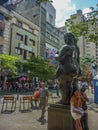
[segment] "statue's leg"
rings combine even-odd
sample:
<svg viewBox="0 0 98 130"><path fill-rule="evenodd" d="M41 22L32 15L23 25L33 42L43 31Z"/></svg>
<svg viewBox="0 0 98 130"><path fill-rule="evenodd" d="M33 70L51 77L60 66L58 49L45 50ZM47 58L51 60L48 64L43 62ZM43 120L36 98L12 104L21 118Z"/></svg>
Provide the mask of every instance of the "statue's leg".
<svg viewBox="0 0 98 130"><path fill-rule="evenodd" d="M59 86L61 94L61 102L59 103L65 104L66 100L66 90L63 84L61 83L60 82Z"/></svg>
<svg viewBox="0 0 98 130"><path fill-rule="evenodd" d="M71 87L71 83L67 84L66 84L65 88L66 86L66 104L70 105L70 101L72 88Z"/></svg>
<svg viewBox="0 0 98 130"><path fill-rule="evenodd" d="M62 104L66 104L69 105L70 104L71 90L72 92L71 87L72 77L67 75L67 77L64 73L64 75L61 75L58 80L60 90L61 94L61 102Z"/></svg>

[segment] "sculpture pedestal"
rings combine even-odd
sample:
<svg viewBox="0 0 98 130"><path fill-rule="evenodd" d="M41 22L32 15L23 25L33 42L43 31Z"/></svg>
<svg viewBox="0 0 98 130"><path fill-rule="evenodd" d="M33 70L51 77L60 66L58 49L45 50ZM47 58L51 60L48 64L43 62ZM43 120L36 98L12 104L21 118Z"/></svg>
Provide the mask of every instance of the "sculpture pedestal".
<svg viewBox="0 0 98 130"><path fill-rule="evenodd" d="M48 109L48 130L76 130L75 127L75 123L71 115L70 110L70 106L59 104L51 104L49 108Z"/></svg>

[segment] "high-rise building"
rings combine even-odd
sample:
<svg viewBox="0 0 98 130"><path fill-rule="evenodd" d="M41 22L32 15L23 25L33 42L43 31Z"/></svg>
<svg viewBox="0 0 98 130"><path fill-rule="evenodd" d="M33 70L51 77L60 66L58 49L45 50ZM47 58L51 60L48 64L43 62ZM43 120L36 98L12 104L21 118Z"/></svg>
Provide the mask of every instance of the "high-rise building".
<svg viewBox="0 0 98 130"><path fill-rule="evenodd" d="M10 12L1 6L0 7L0 53L2 53L9 54L10 46L10 25L11 25L10 21L12 17L11 18Z"/></svg>
<svg viewBox="0 0 98 130"><path fill-rule="evenodd" d="M18 56L22 59L25 60L29 59L31 55L39 56L39 38L39 27L22 16L17 13L13 11L10 11L6 9L1 6L0 7L0 49L1 47L0 53L8 54L11 55Z"/></svg>
<svg viewBox="0 0 98 130"><path fill-rule="evenodd" d="M40 30L39 32L40 32L39 40L40 50L40 56L44 58L46 58L46 50L48 44L50 48L51 46L51 49L55 48L57 50L62 46L60 45L64 44L64 41L63 32L58 29L60 28L56 28L55 25L56 11L52 4L48 2L42 2L39 4L37 4L36 0L19 0L20 3L16 3L15 0L11 0L14 1L14 2L9 3L11 4L6 4L6 8L10 10L11 10L11 9L15 11L30 21L38 26L39 26Z"/></svg>
<svg viewBox="0 0 98 130"><path fill-rule="evenodd" d="M35 24L40 27L40 36L39 40L40 44L40 56L44 58L46 57L46 53L45 50L48 43L49 45L50 43L51 49L55 47L57 51L58 48L59 49L58 43L59 45L61 40L58 40L61 38L59 38L61 33L59 33L59 29L58 28L56 29L55 25L56 11L52 4L48 2L42 2L39 4L36 3L36 0L27 0L29 1L22 0L20 4L16 4L16 5L14 9L17 12L21 15L23 16ZM54 37L49 39L48 39L47 35L49 32L50 37ZM50 26L50 28L47 27ZM55 39L54 41L52 40ZM50 29L51 28L53 29Z"/></svg>
<svg viewBox="0 0 98 130"><path fill-rule="evenodd" d="M79 46L80 52L80 57L86 55L86 54L89 55L94 56L94 57L96 60L98 64L98 45L96 44L98 41L96 41L96 43L88 41L90 42L88 42L85 37L86 36L81 36L78 41L77 44ZM77 13L70 16L70 19L67 20L68 23L70 23L70 20L74 25L81 22L88 22L89 23L90 21L93 17L96 12L97 11L93 11L93 12L83 15L81 10L78 10ZM98 17L97 19L98 15L96 15L96 20L94 29L93 26L91 24L88 24L89 26L88 25L89 29L89 33L88 31L89 35L90 33L97 34L98 32ZM68 27L67 30L68 31L69 31ZM86 15L86 17L84 16Z"/></svg>

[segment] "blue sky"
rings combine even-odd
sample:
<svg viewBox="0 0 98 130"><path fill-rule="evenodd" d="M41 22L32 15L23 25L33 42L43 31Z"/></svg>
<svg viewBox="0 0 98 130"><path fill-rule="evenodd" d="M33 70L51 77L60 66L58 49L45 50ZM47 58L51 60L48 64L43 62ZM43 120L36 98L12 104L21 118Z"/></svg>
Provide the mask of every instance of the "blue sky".
<svg viewBox="0 0 98 130"><path fill-rule="evenodd" d="M56 10L56 26L59 27L64 25L66 19L70 18L70 15L74 14L75 12L76 14L76 10L80 9L84 12L83 13L91 12L90 11L89 7L94 7L96 9L97 8L96 4L98 4L98 0L59 0L61 1L57 0L53 0L53 3L52 3Z"/></svg>

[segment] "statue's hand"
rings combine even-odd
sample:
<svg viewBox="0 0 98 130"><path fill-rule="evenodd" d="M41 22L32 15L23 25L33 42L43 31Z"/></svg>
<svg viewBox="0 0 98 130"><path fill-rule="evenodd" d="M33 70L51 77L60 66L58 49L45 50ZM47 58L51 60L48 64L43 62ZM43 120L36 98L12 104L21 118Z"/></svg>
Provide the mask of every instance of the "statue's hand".
<svg viewBox="0 0 98 130"><path fill-rule="evenodd" d="M55 59L58 60L59 56L58 54L55 54Z"/></svg>

